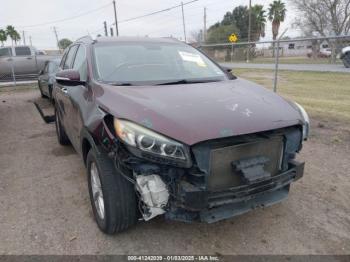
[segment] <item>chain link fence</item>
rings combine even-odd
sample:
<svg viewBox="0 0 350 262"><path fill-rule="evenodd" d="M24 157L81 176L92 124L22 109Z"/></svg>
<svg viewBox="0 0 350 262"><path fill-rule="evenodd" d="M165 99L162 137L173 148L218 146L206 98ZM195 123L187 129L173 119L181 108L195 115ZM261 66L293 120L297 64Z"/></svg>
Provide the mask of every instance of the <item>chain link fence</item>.
<svg viewBox="0 0 350 262"><path fill-rule="evenodd" d="M298 38L292 39L288 38L280 39L273 41L247 42L232 43L212 44L202 44L199 48L210 57L214 60L226 66L230 66L235 69L241 68L244 69L273 69L272 78L275 92L277 90L278 76L278 70L281 69L295 71L333 72L346 72L350 73L350 49L350 35L345 36L335 36L311 38Z"/></svg>

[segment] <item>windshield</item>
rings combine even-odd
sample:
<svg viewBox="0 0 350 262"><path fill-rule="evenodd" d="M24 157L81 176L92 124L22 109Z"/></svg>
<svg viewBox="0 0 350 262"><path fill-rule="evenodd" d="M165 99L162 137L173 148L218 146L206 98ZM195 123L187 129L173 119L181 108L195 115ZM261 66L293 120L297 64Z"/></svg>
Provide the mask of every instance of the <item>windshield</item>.
<svg viewBox="0 0 350 262"><path fill-rule="evenodd" d="M224 72L204 55L193 47L180 43L149 43L139 42L126 43L118 43L96 44L94 48L95 71L97 80L118 85L167 84L204 82L219 81L223 81L227 78Z"/></svg>

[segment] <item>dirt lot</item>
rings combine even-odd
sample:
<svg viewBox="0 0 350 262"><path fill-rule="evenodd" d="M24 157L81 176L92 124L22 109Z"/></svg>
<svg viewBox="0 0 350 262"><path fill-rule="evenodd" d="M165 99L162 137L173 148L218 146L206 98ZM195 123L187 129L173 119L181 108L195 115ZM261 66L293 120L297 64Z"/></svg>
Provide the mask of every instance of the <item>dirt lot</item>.
<svg viewBox="0 0 350 262"><path fill-rule="evenodd" d="M273 207L254 211L245 215L214 224L189 224L167 221L162 218L158 218L147 223L141 222L134 228L122 234L111 237L103 234L99 231L93 219L88 197L85 171L82 162L72 148L59 146L56 139L54 124L44 124L32 102L39 98L39 90L6 91L0 92L0 234L0 254L168 254L350 254L350 125L321 118L313 119L313 129L311 139L306 143L303 151L299 158L306 161L306 172L304 178L293 185L288 200Z"/></svg>

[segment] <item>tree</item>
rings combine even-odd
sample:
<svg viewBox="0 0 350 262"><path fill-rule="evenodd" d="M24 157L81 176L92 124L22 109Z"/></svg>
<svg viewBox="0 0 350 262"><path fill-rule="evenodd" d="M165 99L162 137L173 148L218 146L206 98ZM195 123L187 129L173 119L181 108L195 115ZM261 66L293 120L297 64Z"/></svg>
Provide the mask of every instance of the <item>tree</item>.
<svg viewBox="0 0 350 262"><path fill-rule="evenodd" d="M16 45L18 40L19 41L21 38L19 34L15 29L13 26L9 25L6 27L6 31L7 37L8 35L11 39L12 41L12 45L14 40Z"/></svg>
<svg viewBox="0 0 350 262"><path fill-rule="evenodd" d="M5 30L1 29L0 30L0 41L2 46L4 46L4 42L8 41L7 40L7 35Z"/></svg>
<svg viewBox="0 0 350 262"><path fill-rule="evenodd" d="M300 14L298 19L296 20L296 24L306 32L315 32L324 37L331 35L339 35L348 34L350 31L350 0L296 0L292 2Z"/></svg>
<svg viewBox="0 0 350 262"><path fill-rule="evenodd" d="M58 43L59 48L64 50L65 49L72 44L72 41L66 38L62 38L64 39L61 39Z"/></svg>
<svg viewBox="0 0 350 262"><path fill-rule="evenodd" d="M233 12L228 11L224 16L221 22L218 22L211 26L208 31L208 42L216 43L221 42L227 42L230 34L234 33L239 36L239 41L248 41L249 10L247 6L237 6L231 11ZM258 41L260 38L265 36L266 15L262 5L252 5L251 28L251 41ZM226 34L222 36L218 32Z"/></svg>
<svg viewBox="0 0 350 262"><path fill-rule="evenodd" d="M286 14L287 11L284 3L279 0L275 0L274 2L270 4L268 11L268 17L271 22L272 20L272 28L273 40L276 40L279 33L280 24L285 20ZM274 54L275 48L273 48L273 56Z"/></svg>
<svg viewBox="0 0 350 262"><path fill-rule="evenodd" d="M234 23L239 30L239 38L243 41L247 41L248 39L248 35L249 15L249 10L247 6L237 6L232 12L232 16ZM252 41L254 41L253 38ZM254 27L253 25L252 28Z"/></svg>
<svg viewBox="0 0 350 262"><path fill-rule="evenodd" d="M15 45L17 45L17 43L21 38L20 34L16 31L15 31L13 35L13 40L15 41Z"/></svg>
<svg viewBox="0 0 350 262"><path fill-rule="evenodd" d="M262 5L252 5L251 28L251 41L259 41L260 37L264 37L265 35L266 15ZM231 16L231 20L233 24L235 24L239 31L238 33L241 41L245 41L248 40L249 20L249 10L247 6L238 6L232 11ZM228 19L230 17L227 12L224 18Z"/></svg>
<svg viewBox="0 0 350 262"><path fill-rule="evenodd" d="M209 28L207 35L207 42L210 43L223 43L228 42L228 39L231 34L238 31L237 27L233 24L227 25L221 25L215 24L215 25Z"/></svg>
<svg viewBox="0 0 350 262"><path fill-rule="evenodd" d="M292 2L300 14L299 18L296 21L296 25L300 27L306 36L314 35L315 33L324 37L331 35L347 35L350 31L350 0L296 0ZM336 59L336 51L337 41L328 41L332 49L332 54L331 59L334 63Z"/></svg>
<svg viewBox="0 0 350 262"><path fill-rule="evenodd" d="M253 6L252 7L252 19L255 21L251 24L253 24L253 29L255 26L255 31L253 31L253 39L260 39L260 37L265 37L266 16L265 12L267 12L263 9L263 5L255 5Z"/></svg>

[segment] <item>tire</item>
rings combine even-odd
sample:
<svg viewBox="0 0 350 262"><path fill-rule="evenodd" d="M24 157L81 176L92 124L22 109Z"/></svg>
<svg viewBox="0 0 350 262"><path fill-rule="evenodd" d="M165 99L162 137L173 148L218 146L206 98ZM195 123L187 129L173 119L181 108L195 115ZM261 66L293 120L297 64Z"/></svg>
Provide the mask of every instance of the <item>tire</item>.
<svg viewBox="0 0 350 262"><path fill-rule="evenodd" d="M88 153L86 162L87 166L88 186L91 204L96 223L101 231L110 235L123 231L134 225L137 220L137 213L136 196L133 184L126 180L114 166L113 161L104 153L99 154L92 148ZM95 199L94 201L93 185L94 181L93 177L96 172L92 170L96 167L97 169L97 176L100 182L100 190L103 194L96 192L96 186L95 188ZM105 215L101 216L101 208L99 208L99 202L102 197L104 214Z"/></svg>
<svg viewBox="0 0 350 262"><path fill-rule="evenodd" d="M64 127L63 127L58 113L56 107L55 110L55 120L56 132L59 144L62 145L69 145L70 143L70 141L65 131Z"/></svg>
<svg viewBox="0 0 350 262"><path fill-rule="evenodd" d="M350 68L350 52L348 52L348 54L347 52L343 58L343 61L344 65L346 68Z"/></svg>

